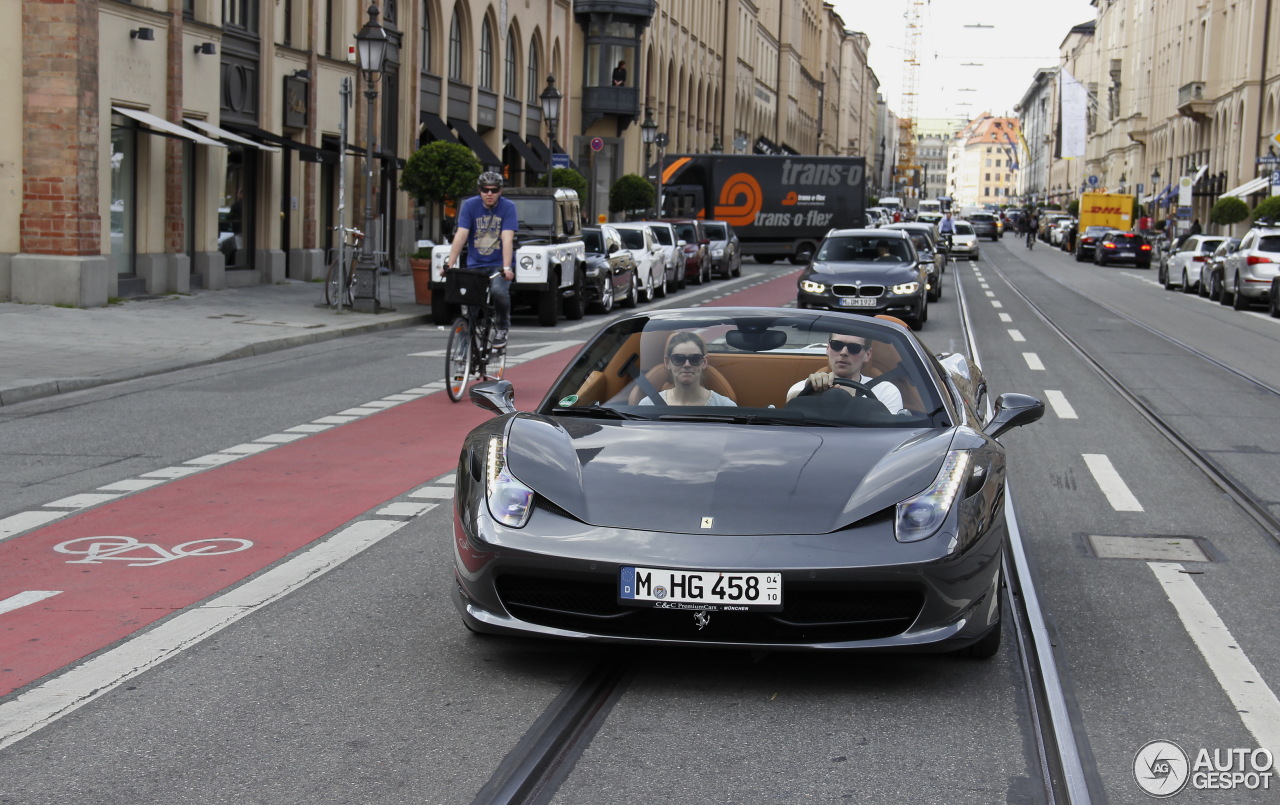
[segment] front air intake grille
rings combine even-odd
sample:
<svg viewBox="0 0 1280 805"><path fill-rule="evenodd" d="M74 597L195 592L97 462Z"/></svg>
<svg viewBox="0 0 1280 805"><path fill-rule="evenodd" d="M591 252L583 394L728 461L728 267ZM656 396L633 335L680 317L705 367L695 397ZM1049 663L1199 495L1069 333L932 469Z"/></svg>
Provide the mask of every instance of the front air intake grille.
<svg viewBox="0 0 1280 805"><path fill-rule="evenodd" d="M614 582L580 579L545 579L522 576L503 576L497 580L497 590L504 606L516 618L534 624L604 636L697 641L763 643L832 642L886 638L902 633L914 622L924 602L921 592L906 589L850 590L827 584L788 583L784 588L785 609L780 612L712 612L709 624L700 629L696 626L692 610L666 610L619 605Z"/></svg>
<svg viewBox="0 0 1280 805"><path fill-rule="evenodd" d="M860 286L848 285L832 285L833 292L836 296L853 297L867 297L876 298L884 295L885 291L885 286L881 285L864 285Z"/></svg>

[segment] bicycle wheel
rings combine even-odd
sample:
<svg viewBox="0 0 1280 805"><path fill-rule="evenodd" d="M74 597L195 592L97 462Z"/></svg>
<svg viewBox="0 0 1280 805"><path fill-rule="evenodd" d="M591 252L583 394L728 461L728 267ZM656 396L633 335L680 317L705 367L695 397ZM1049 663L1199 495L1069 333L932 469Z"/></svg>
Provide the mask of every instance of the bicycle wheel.
<svg viewBox="0 0 1280 805"><path fill-rule="evenodd" d="M485 317L476 323L476 331L475 348L479 354L477 361L476 374L483 379L492 380L501 380L504 372L506 360L506 346L496 347L492 346L497 327L494 319L491 315Z"/></svg>
<svg viewBox="0 0 1280 805"><path fill-rule="evenodd" d="M325 300L327 305L335 306L339 297L339 269L341 257L330 264L326 272L325 285ZM342 298L344 305L349 306L353 304L352 286L354 282L354 274L345 277L345 293ZM348 271L352 268L348 265Z"/></svg>
<svg viewBox="0 0 1280 805"><path fill-rule="evenodd" d="M460 400L469 380L472 367L471 331L469 323L465 318L459 317L453 323L446 350L446 389L451 400L455 402Z"/></svg>

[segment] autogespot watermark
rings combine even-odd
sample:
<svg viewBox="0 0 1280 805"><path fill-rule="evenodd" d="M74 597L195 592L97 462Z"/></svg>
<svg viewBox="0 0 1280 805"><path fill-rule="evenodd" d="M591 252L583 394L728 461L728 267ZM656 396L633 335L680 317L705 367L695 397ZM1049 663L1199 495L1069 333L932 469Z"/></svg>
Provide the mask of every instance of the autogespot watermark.
<svg viewBox="0 0 1280 805"><path fill-rule="evenodd" d="M1270 790L1274 772L1274 759L1270 750L1259 748L1199 749L1193 759L1177 744L1170 741L1158 740L1148 743L1139 750L1134 759L1133 770L1134 778L1143 791L1156 798L1170 797L1180 792L1189 785L1196 790Z"/></svg>

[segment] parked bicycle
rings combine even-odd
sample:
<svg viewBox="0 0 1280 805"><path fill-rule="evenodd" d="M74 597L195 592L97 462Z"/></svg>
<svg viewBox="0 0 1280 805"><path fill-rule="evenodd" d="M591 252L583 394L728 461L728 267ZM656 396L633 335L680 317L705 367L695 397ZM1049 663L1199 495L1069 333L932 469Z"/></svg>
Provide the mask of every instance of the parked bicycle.
<svg viewBox="0 0 1280 805"><path fill-rule="evenodd" d="M454 403L460 400L471 380L501 379L505 370L506 348L492 346L497 327L494 308L490 296L491 275L487 272L453 269L445 272L447 304L461 304L461 313L452 323L446 350L446 384L449 397Z"/></svg>
<svg viewBox="0 0 1280 805"><path fill-rule="evenodd" d="M328 263L325 280L325 301L327 306L338 306L340 296L340 286L345 286L341 295L342 306L353 307L355 284L354 257L358 252L364 233L357 229L349 227L342 227L343 241L339 248L330 250L334 255Z"/></svg>

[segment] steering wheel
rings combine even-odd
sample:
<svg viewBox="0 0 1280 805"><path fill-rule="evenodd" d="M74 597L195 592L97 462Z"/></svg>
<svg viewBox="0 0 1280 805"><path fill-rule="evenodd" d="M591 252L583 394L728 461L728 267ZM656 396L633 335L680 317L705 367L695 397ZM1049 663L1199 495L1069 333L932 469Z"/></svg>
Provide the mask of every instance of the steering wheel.
<svg viewBox="0 0 1280 805"><path fill-rule="evenodd" d="M860 382L838 377L832 379L832 388L825 391L831 391L836 386L843 386L854 389L862 395L873 399L877 399L870 387ZM818 393L813 387L811 381L806 380L805 386L796 397L814 395ZM856 392L855 397L860 396Z"/></svg>

